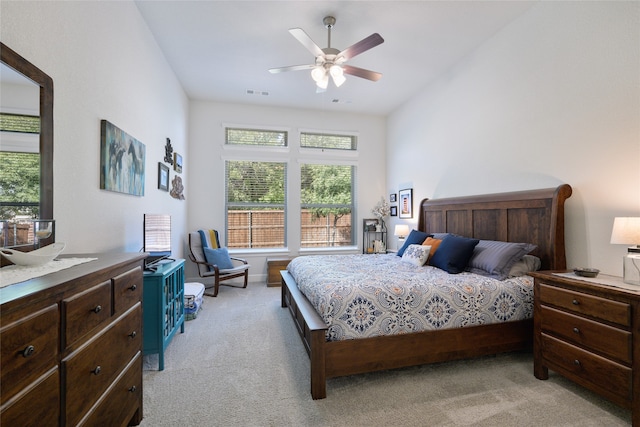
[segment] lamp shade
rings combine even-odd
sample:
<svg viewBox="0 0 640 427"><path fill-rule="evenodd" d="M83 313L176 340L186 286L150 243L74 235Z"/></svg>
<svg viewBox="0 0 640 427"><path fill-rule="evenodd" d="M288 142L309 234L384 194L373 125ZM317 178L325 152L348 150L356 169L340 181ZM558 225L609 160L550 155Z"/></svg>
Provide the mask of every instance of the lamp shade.
<svg viewBox="0 0 640 427"><path fill-rule="evenodd" d="M395 236L399 236L401 238L405 238L409 233L409 226L405 224L398 224L400 225L395 225L394 234Z"/></svg>
<svg viewBox="0 0 640 427"><path fill-rule="evenodd" d="M640 245L640 217L615 217L611 238L611 244L625 244Z"/></svg>

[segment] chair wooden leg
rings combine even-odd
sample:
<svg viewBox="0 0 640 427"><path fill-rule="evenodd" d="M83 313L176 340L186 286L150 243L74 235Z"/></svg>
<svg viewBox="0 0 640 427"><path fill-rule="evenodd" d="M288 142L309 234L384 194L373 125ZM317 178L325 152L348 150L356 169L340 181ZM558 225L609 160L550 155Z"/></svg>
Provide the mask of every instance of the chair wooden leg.
<svg viewBox="0 0 640 427"><path fill-rule="evenodd" d="M213 297L217 297L219 289L220 283L218 279L215 280L214 288L214 292Z"/></svg>
<svg viewBox="0 0 640 427"><path fill-rule="evenodd" d="M248 283L248 271L249 270L245 271L244 278L244 284L243 288L246 288Z"/></svg>

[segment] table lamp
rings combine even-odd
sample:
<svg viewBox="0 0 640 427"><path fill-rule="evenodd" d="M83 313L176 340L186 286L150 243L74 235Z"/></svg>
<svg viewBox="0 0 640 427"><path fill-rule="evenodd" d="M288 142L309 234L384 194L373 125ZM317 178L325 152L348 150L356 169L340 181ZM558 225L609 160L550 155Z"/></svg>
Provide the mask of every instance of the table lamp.
<svg viewBox="0 0 640 427"><path fill-rule="evenodd" d="M409 233L409 226L405 224L398 224L400 225L395 225L394 233L395 234L393 235L398 237L398 247L402 246L406 237Z"/></svg>
<svg viewBox="0 0 640 427"><path fill-rule="evenodd" d="M623 258L623 281L626 283L640 286L640 217L615 217L611 238L611 244L629 244L634 245L628 248L628 252Z"/></svg>

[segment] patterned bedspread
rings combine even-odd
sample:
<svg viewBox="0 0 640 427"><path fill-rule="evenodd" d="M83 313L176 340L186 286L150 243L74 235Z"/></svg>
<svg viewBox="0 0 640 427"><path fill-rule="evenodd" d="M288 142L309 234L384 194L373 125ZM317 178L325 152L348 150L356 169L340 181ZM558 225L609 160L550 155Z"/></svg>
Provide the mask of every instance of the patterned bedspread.
<svg viewBox="0 0 640 427"><path fill-rule="evenodd" d="M304 256L295 258L288 267L299 288L314 306L329 327L326 339L332 341L416 332L420 331L464 327L521 320L533 317L533 280L529 275L500 281L471 273L451 274L437 268L428 266L418 267L404 261L394 254L346 255Z"/></svg>

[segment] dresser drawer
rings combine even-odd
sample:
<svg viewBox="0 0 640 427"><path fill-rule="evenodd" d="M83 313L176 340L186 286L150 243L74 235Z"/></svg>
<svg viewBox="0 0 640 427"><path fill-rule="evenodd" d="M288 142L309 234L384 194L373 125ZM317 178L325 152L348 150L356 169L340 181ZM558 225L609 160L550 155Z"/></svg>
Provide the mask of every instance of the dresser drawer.
<svg viewBox="0 0 640 427"><path fill-rule="evenodd" d="M626 327L630 327L631 323L631 308L629 304L602 298L587 294L550 286L543 283L539 285L539 298L541 303L556 306L578 314L582 314Z"/></svg>
<svg viewBox="0 0 640 427"><path fill-rule="evenodd" d="M68 299L63 300L63 310L65 322L65 338L64 349L70 345L97 326L104 322L108 321L111 316L112 307L111 288L111 281L109 280L72 297Z"/></svg>
<svg viewBox="0 0 640 427"><path fill-rule="evenodd" d="M48 369L56 365L59 352L58 332L60 319L58 305L54 304L8 325L3 325L0 331L0 390L1 404L3 404L17 392L38 378Z"/></svg>
<svg viewBox="0 0 640 427"><path fill-rule="evenodd" d="M101 400L97 407L79 424L82 426L105 426L105 420L130 420L141 405L142 399L142 355L140 351L129 365L121 377ZM143 414L139 414L140 419Z"/></svg>
<svg viewBox="0 0 640 427"><path fill-rule="evenodd" d="M599 352L600 353L628 364L632 363L632 333L606 325L548 307L542 305L541 310L541 326L542 330L560 336L569 341Z"/></svg>
<svg viewBox="0 0 640 427"><path fill-rule="evenodd" d="M142 271L141 267L138 267L111 279L113 283L114 303L114 313L118 314L125 311L142 299Z"/></svg>
<svg viewBox="0 0 640 427"><path fill-rule="evenodd" d="M16 399L2 406L2 412L0 416L0 426L55 426L59 424L60 406L59 392L60 384L59 368L56 366L40 377L34 384L32 388L28 389Z"/></svg>
<svg viewBox="0 0 640 427"><path fill-rule="evenodd" d="M66 419L68 424L76 425L86 409L92 407L99 398L141 348L141 304L139 303L112 324L95 339L63 361L63 370L66 380Z"/></svg>
<svg viewBox="0 0 640 427"><path fill-rule="evenodd" d="M603 389L627 402L631 401L632 393L632 369L579 348L542 332L541 337L541 345L545 359L549 364L550 368L558 371L574 381L581 383L589 383L594 389Z"/></svg>

